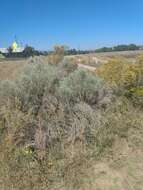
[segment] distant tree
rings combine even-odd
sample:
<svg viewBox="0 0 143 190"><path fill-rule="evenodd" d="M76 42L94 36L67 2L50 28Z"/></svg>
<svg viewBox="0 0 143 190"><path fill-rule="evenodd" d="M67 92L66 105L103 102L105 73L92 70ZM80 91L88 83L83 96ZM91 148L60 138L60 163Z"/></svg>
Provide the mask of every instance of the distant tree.
<svg viewBox="0 0 143 190"><path fill-rule="evenodd" d="M75 49L70 49L66 51L65 54L66 55L77 55L79 52Z"/></svg>
<svg viewBox="0 0 143 190"><path fill-rule="evenodd" d="M131 50L139 50L140 48L140 47L134 44L130 44L128 49Z"/></svg>
<svg viewBox="0 0 143 190"><path fill-rule="evenodd" d="M35 49L32 47L27 45L24 50L23 53L24 56L27 57L34 56L35 54Z"/></svg>
<svg viewBox="0 0 143 190"><path fill-rule="evenodd" d="M7 48L8 53L4 55L7 57L12 57L13 53L13 50L11 46Z"/></svg>
<svg viewBox="0 0 143 190"><path fill-rule="evenodd" d="M115 51L127 51L128 50L128 46L123 44L124 45L120 45L113 47L114 52Z"/></svg>
<svg viewBox="0 0 143 190"><path fill-rule="evenodd" d="M13 50L11 46L7 48L9 54L12 54Z"/></svg>
<svg viewBox="0 0 143 190"><path fill-rule="evenodd" d="M131 51L135 50L139 50L140 48L141 47L134 44L130 44L128 45L120 44L122 45L118 45L113 47L106 47L100 48L95 50L95 52L107 52L122 51L130 51L131 49Z"/></svg>
<svg viewBox="0 0 143 190"><path fill-rule="evenodd" d="M95 52L100 52L98 53L103 52L109 52L113 51L113 48L108 47L105 47L95 50Z"/></svg>

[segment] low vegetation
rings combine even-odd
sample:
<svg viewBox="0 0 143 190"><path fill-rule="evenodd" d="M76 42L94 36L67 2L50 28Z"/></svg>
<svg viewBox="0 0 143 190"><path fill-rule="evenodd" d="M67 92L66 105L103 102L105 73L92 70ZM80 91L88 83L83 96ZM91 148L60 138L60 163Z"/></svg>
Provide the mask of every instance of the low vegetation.
<svg viewBox="0 0 143 190"><path fill-rule="evenodd" d="M98 68L97 71L98 75L105 79L105 81L107 81L109 85L113 86L117 89L118 93L119 91L128 97L132 99L135 104L135 102L137 103L141 106L142 105L143 89L143 58L141 55L134 64L126 62L125 60L117 59L112 60Z"/></svg>
<svg viewBox="0 0 143 190"><path fill-rule="evenodd" d="M136 160L140 161L143 149L143 112L142 108L143 104L143 73L142 56L137 60L136 64L127 63L122 60L113 60L100 66L95 74L78 68L74 61L68 61L64 59L60 52L47 59L43 57L30 59L27 64L24 64L13 80L0 80L0 185L0 189L5 190L57 190L79 190L96 189L101 190L105 189L122 190L130 189L141 190L143 185L141 177L142 174L135 160L135 154L137 156ZM124 176L122 176L122 170L124 170ZM138 175L134 180L137 171Z"/></svg>

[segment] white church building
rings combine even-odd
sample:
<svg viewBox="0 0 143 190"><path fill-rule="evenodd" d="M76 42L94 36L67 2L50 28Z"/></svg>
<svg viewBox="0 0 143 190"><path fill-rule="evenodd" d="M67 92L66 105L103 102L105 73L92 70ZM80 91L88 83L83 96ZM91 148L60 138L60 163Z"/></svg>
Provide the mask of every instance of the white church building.
<svg viewBox="0 0 143 190"><path fill-rule="evenodd" d="M13 53L22 53L24 51L24 47L20 47L16 42L14 42L11 47L13 51ZM0 48L0 52L4 54L7 54L8 52L8 48Z"/></svg>

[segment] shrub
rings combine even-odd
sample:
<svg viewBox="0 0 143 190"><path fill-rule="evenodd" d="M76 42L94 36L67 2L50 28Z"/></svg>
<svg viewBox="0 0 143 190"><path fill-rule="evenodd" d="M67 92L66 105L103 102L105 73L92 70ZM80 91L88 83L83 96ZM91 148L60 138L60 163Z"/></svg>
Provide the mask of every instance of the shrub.
<svg viewBox="0 0 143 190"><path fill-rule="evenodd" d="M58 45L54 46L54 52L51 54L47 56L47 60L49 64L56 65L58 65L64 58L65 52L67 48L66 46L62 45Z"/></svg>
<svg viewBox="0 0 143 190"><path fill-rule="evenodd" d="M136 64L132 64L125 61L120 60L116 59L112 59L114 60L111 60L107 63L102 65L102 66L98 68L97 73L97 74L105 79L110 85L126 88L128 88L132 86L136 85L137 82L136 69L137 71Z"/></svg>
<svg viewBox="0 0 143 190"><path fill-rule="evenodd" d="M113 88L114 86L115 93L119 95L122 94L131 99L134 104L143 106L142 105L142 96L143 76L143 66L142 61L143 59L141 55L133 65L133 63L129 63L125 61L119 60L112 60L105 64L100 67L99 68L97 71L98 75L103 77Z"/></svg>
<svg viewBox="0 0 143 190"><path fill-rule="evenodd" d="M45 94L52 93L54 93L54 89L56 85L57 77L57 70L55 67L39 63L35 64L35 62L28 65L26 65L22 72L20 74L15 81L11 82L12 81L1 81L0 86L0 98L7 101L8 99L11 100L15 98L16 98L20 101L22 106L26 108L32 108L37 109L41 103L43 95Z"/></svg>
<svg viewBox="0 0 143 190"><path fill-rule="evenodd" d="M15 82L18 90L17 91L17 96L20 101L22 104L23 109L27 110L28 109L32 109L36 114L38 111L38 110L42 103L42 99L44 95L44 94L53 93L56 91L54 90L56 83L57 73L56 68L48 65L40 64L32 64L27 66L26 66L23 72L22 73Z"/></svg>
<svg viewBox="0 0 143 190"><path fill-rule="evenodd" d="M60 69L64 71L65 71L66 74L68 74L75 71L78 67L78 64L75 63L74 60L70 60L66 59L61 62L60 63L58 66L59 68Z"/></svg>
<svg viewBox="0 0 143 190"><path fill-rule="evenodd" d="M109 84L121 87L124 87L125 89L129 89L133 87L140 86L143 84L143 78L142 80L143 73L143 69L142 58L143 60L142 56L139 56L139 57L136 62L137 63L130 63L124 60L116 59L111 60L107 63L101 66L97 69L97 74L105 79Z"/></svg>
<svg viewBox="0 0 143 190"><path fill-rule="evenodd" d="M81 102L80 103L75 105L72 110L71 115L71 124L67 131L68 135L68 142L70 142L73 144L79 142L86 145L89 145L95 142L95 136L97 128L99 127L101 123L100 118L101 120L100 110L99 112L94 110L88 104Z"/></svg>
<svg viewBox="0 0 143 190"><path fill-rule="evenodd" d="M129 96L130 99L131 97L131 99L134 104L142 107L143 105L143 87L141 86L133 88L132 88L128 91L127 96Z"/></svg>
<svg viewBox="0 0 143 190"><path fill-rule="evenodd" d="M62 97L67 99L69 101L73 102L84 101L91 104L95 104L98 102L99 98L103 91L104 85L104 83L102 79L96 76L95 76L88 72L81 70L76 70L76 71L70 74L60 82L60 85L59 90Z"/></svg>

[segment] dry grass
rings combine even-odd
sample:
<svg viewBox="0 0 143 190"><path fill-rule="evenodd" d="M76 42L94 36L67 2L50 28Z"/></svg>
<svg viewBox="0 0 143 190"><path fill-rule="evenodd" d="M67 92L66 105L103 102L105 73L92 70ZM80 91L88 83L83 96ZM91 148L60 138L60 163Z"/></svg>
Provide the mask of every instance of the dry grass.
<svg viewBox="0 0 143 190"><path fill-rule="evenodd" d="M129 146L129 142L128 142L124 140L122 141L118 141L116 146L113 149L113 157L108 159L109 155L106 158L106 156L102 159L103 160L93 164L92 173L90 176L92 176L92 188L90 189L97 190L142 190L143 185L142 176L143 178L143 173L142 169L143 165L143 150L142 150L137 147L136 146L136 150L134 150Z"/></svg>
<svg viewBox="0 0 143 190"><path fill-rule="evenodd" d="M124 59L129 62L133 62L134 63L137 57L143 53L143 51L141 50L139 51L126 51L112 52L96 53L87 54L83 55L79 55L65 56L69 59L75 59L76 62L80 64L83 64L97 67L101 65L99 64L106 63L111 59L116 58L120 58Z"/></svg>
<svg viewBox="0 0 143 190"><path fill-rule="evenodd" d="M10 80L15 78L17 72L21 69L22 69L22 68L27 62L28 61L24 59L10 60L3 59L1 60L0 61L0 80L3 80L10 79Z"/></svg>

